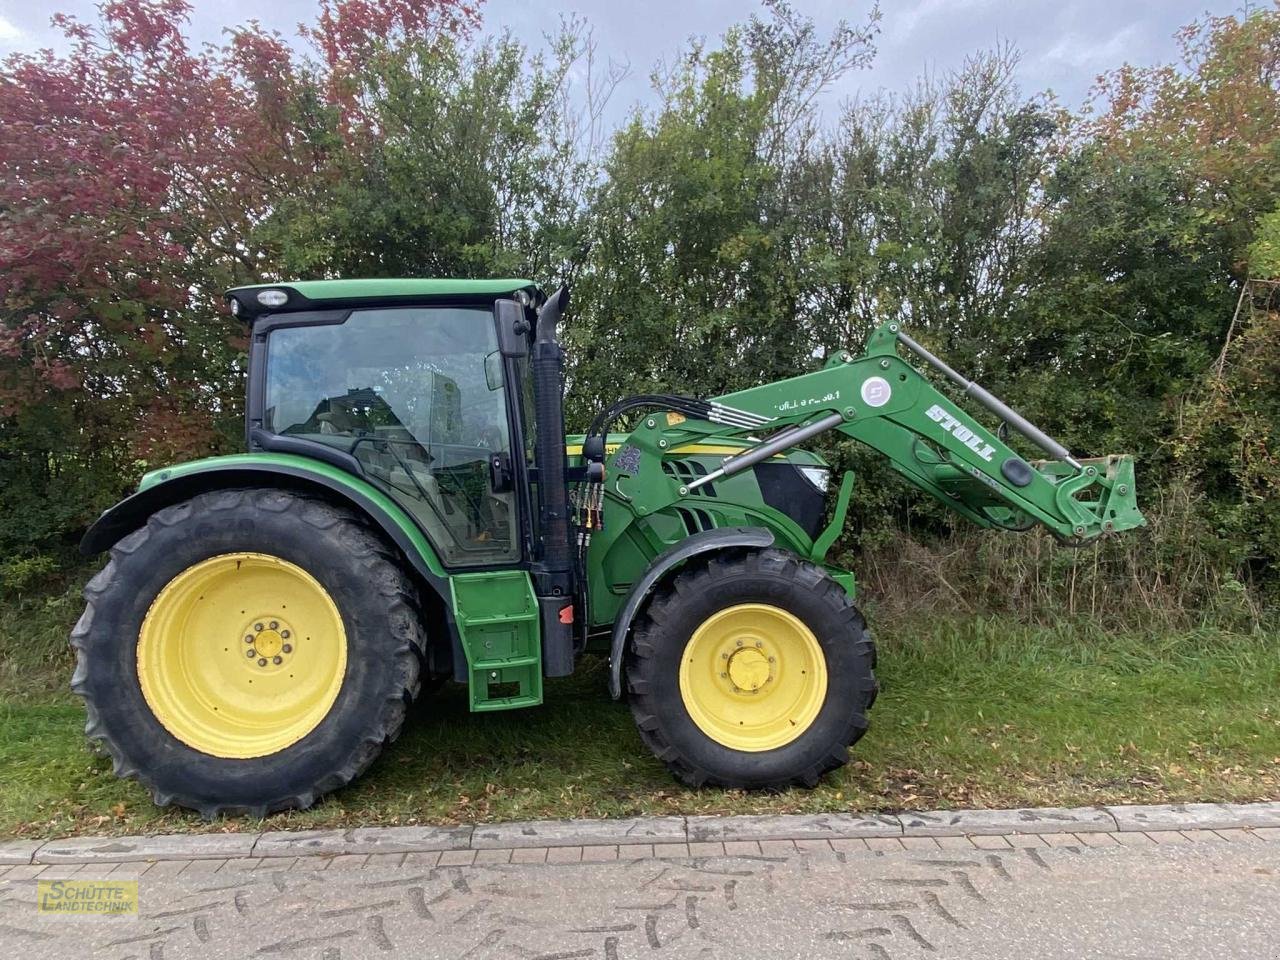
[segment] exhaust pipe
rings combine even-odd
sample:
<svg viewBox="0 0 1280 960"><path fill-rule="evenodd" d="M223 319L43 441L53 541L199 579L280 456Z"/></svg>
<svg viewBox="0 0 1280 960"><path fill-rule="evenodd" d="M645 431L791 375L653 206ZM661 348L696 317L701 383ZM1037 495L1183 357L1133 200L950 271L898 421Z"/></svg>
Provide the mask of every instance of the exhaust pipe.
<svg viewBox="0 0 1280 960"><path fill-rule="evenodd" d="M573 611L574 595L572 546L570 536L563 406L563 351L556 338L556 329L568 301L568 289L562 286L540 309L530 356L537 430L534 454L538 473L541 558L534 568L540 611L544 675L551 677L569 675L574 669L573 623L576 616L585 616L585 611Z"/></svg>

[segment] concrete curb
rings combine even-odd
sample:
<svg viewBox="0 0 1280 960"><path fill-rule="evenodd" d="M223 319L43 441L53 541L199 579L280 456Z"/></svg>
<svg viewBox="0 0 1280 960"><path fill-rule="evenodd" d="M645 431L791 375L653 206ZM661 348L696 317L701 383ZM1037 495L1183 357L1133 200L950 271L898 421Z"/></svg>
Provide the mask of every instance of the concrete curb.
<svg viewBox="0 0 1280 960"><path fill-rule="evenodd" d="M1191 804L949 811L862 815L837 813L813 815L660 817L612 820L531 821L452 827L420 826L368 827L355 829L113 837L86 837L51 840L15 840L0 842L0 865L119 863L145 861L333 857L351 855L671 844L746 841L798 841L879 838L995 836L1280 828L1280 801L1248 804Z"/></svg>

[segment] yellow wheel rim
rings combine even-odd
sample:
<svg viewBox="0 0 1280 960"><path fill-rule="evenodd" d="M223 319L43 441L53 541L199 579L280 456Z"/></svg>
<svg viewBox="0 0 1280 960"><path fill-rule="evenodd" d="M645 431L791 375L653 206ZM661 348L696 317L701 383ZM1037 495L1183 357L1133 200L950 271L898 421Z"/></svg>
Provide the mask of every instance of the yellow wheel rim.
<svg viewBox="0 0 1280 960"><path fill-rule="evenodd" d="M815 635L800 619L783 609L768 604L746 603L722 609L696 628L685 647L680 665L679 686L684 706L698 728L717 743L739 751L760 752L784 746L802 735L813 723L825 701L828 679L825 658Z"/></svg>
<svg viewBox="0 0 1280 960"><path fill-rule="evenodd" d="M137 668L143 696L156 718L174 737L195 750L221 758L249 758L270 755L304 738L331 710L344 680L348 644L340 612L324 588L305 570L280 558L260 553L234 553L214 557L185 569L160 591L144 618L137 645Z"/></svg>

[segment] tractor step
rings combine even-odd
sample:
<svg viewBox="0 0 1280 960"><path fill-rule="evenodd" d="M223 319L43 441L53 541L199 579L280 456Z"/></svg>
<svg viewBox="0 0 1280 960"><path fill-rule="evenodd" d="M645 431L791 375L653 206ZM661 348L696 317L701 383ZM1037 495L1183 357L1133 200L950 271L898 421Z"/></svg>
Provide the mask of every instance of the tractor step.
<svg viewBox="0 0 1280 960"><path fill-rule="evenodd" d="M454 575L451 579L455 617L468 668L470 707L471 711L493 711L536 705L542 702L542 669L538 603L528 574L523 571L492 571L483 573Z"/></svg>
<svg viewBox="0 0 1280 960"><path fill-rule="evenodd" d="M536 610L533 614L525 615L504 615L477 617L470 617L466 619L467 625L472 627L489 625L497 623L509 623L524 620L536 621L538 617Z"/></svg>
<svg viewBox="0 0 1280 960"><path fill-rule="evenodd" d="M540 657L515 657L506 659L487 659L475 661L474 668L478 670L507 668L521 666L532 666L540 663Z"/></svg>

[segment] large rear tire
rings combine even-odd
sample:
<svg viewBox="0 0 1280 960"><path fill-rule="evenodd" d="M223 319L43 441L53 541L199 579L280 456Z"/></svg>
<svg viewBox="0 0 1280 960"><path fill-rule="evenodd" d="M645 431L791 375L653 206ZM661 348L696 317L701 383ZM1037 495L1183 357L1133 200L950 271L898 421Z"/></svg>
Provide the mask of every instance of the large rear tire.
<svg viewBox="0 0 1280 960"><path fill-rule="evenodd" d="M88 737L106 747L118 776L138 778L158 804L193 808L208 818L227 813L265 814L287 808L303 808L362 773L401 729L407 705L418 691L423 638L414 589L392 550L351 511L316 498L285 490L247 488L206 493L160 511L112 548L110 562L85 588L87 606L70 640L78 658L71 688L86 701Z"/></svg>
<svg viewBox="0 0 1280 960"><path fill-rule="evenodd" d="M867 713L876 696L874 649L862 618L845 591L824 570L780 549L723 554L687 567L654 596L637 625L626 663L628 696L642 739L679 780L691 786L716 786L749 789L779 789L792 785L815 786L825 773L847 762L848 749L867 729Z"/></svg>

